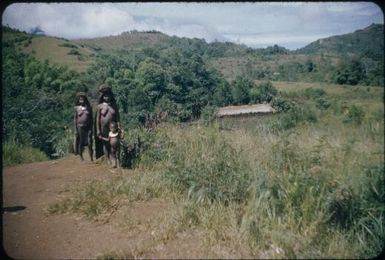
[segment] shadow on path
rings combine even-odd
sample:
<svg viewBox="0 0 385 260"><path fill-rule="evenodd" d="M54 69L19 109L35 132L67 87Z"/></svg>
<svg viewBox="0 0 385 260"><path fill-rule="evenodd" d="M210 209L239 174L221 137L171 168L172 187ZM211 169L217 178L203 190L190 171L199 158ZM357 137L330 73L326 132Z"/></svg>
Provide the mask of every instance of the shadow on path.
<svg viewBox="0 0 385 260"><path fill-rule="evenodd" d="M24 210L27 208L24 206L14 206L10 207L4 207L2 208L2 212L15 212Z"/></svg>

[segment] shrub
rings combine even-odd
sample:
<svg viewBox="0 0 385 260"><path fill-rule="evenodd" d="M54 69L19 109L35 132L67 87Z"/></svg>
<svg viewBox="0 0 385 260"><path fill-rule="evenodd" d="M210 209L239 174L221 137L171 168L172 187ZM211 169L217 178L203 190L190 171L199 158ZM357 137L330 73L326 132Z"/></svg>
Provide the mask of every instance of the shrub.
<svg viewBox="0 0 385 260"><path fill-rule="evenodd" d="M60 47L65 47L72 48L76 49L75 48L77 49L79 47L75 45L70 43L64 43L62 44L57 45Z"/></svg>
<svg viewBox="0 0 385 260"><path fill-rule="evenodd" d="M315 99L316 103L316 107L321 110L325 110L329 108L331 104L328 100L322 97Z"/></svg>
<svg viewBox="0 0 385 260"><path fill-rule="evenodd" d="M279 112L283 112L289 110L291 108L292 104L289 100L283 97L275 97L272 102L272 106L275 110Z"/></svg>
<svg viewBox="0 0 385 260"><path fill-rule="evenodd" d="M211 123L215 120L216 116L217 108L214 106L207 106L202 109L201 117L206 125L207 125Z"/></svg>
<svg viewBox="0 0 385 260"><path fill-rule="evenodd" d="M272 99L276 96L278 92L276 88L273 86L271 82L267 82L259 84L257 86L252 88L250 92L251 100L252 102L256 103L267 102L271 102Z"/></svg>
<svg viewBox="0 0 385 260"><path fill-rule="evenodd" d="M343 122L346 123L350 123L354 124L359 125L361 124L365 115L365 113L363 109L362 108L355 105L351 105L346 108L344 114L344 118Z"/></svg>
<svg viewBox="0 0 385 260"><path fill-rule="evenodd" d="M313 123L318 121L318 116L314 108L309 105L305 104L298 104L298 103L293 105L283 114L281 116L277 122L273 124L273 129L276 130L284 130L292 128L303 122L308 122Z"/></svg>
<svg viewBox="0 0 385 260"><path fill-rule="evenodd" d="M72 49L66 54L71 55L81 55L78 50Z"/></svg>

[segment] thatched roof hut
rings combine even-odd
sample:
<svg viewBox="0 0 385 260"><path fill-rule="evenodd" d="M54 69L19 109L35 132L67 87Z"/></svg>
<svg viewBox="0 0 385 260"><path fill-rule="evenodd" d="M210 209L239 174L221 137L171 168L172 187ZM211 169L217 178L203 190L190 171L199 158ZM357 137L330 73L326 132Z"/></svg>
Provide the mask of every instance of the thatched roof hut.
<svg viewBox="0 0 385 260"><path fill-rule="evenodd" d="M255 104L253 105L229 106L220 108L219 109L217 115L218 117L235 116L253 115L256 114L267 114L274 113L276 112L274 108L269 104Z"/></svg>

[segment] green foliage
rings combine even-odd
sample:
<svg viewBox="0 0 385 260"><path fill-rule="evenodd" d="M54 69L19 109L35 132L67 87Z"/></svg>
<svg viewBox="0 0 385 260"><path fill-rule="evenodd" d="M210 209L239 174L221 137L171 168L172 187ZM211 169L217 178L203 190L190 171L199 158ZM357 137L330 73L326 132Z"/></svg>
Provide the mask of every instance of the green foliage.
<svg viewBox="0 0 385 260"><path fill-rule="evenodd" d="M337 68L335 76L335 83L340 84L348 84L350 85L365 84L368 82L367 79L367 73L365 70L364 65L361 61L356 59L352 59L352 60L341 62Z"/></svg>
<svg viewBox="0 0 385 260"><path fill-rule="evenodd" d="M65 127L65 132L60 136L56 135L54 136L53 145L55 153L50 156L57 157L62 157L70 153L74 153L74 134L70 128Z"/></svg>
<svg viewBox="0 0 385 260"><path fill-rule="evenodd" d="M231 89L231 85L226 81L222 80L215 90L214 93L213 101L215 105L220 106L225 106L229 105L233 103L233 97Z"/></svg>
<svg viewBox="0 0 385 260"><path fill-rule="evenodd" d="M306 88L304 91L304 95L305 97L315 99L319 98L327 96L326 95L326 91L321 88Z"/></svg>
<svg viewBox="0 0 385 260"><path fill-rule="evenodd" d="M173 188L183 193L187 193L190 199L199 203L210 203L217 201L227 203L231 201L236 201L240 202L245 200L245 192L249 182L248 167L242 159L237 151L227 143L216 133L209 130L204 136L197 136L193 139L187 139L173 148L169 156L170 160L170 165L166 170L163 176L165 180ZM210 146L210 150L205 148Z"/></svg>
<svg viewBox="0 0 385 260"><path fill-rule="evenodd" d="M262 83L259 84L251 89L250 98L252 103L256 103L271 102L273 98L277 95L278 91L277 90L272 84L269 80L268 82Z"/></svg>
<svg viewBox="0 0 385 260"><path fill-rule="evenodd" d="M64 47L77 49L79 47L77 45L69 43L65 43L57 45L60 47Z"/></svg>
<svg viewBox="0 0 385 260"><path fill-rule="evenodd" d="M55 147L56 140L60 139L64 133L64 127L72 124L73 107L76 91L86 91L86 86L81 82L78 74L56 65L50 66L47 61L42 63L27 55L16 52L14 44L10 44L3 49L2 80L3 90L2 94L3 102L3 137L5 141L11 141L21 145L29 144L33 147L39 149L49 156L56 154Z"/></svg>
<svg viewBox="0 0 385 260"><path fill-rule="evenodd" d="M4 167L20 164L33 162L40 161L48 160L47 156L43 153L37 149L31 147L9 143L3 143L2 153L3 159L2 157Z"/></svg>
<svg viewBox="0 0 385 260"><path fill-rule="evenodd" d="M206 106L203 110L201 116L201 117L203 121L206 125L213 123L215 120L216 119L217 107L213 106Z"/></svg>
<svg viewBox="0 0 385 260"><path fill-rule="evenodd" d="M250 101L250 90L255 86L254 83L250 79L238 76L232 83L233 88L232 89L233 99L233 103L238 105L243 104L248 104Z"/></svg>
<svg viewBox="0 0 385 260"><path fill-rule="evenodd" d="M74 49L72 49L66 54L71 55L76 55L80 56L81 55L79 51Z"/></svg>
<svg viewBox="0 0 385 260"><path fill-rule="evenodd" d="M299 124L307 122L312 123L319 121L318 120L318 115L315 108L312 106L307 104L293 103L284 113L279 116L279 120L278 120L272 125L273 129L277 131L280 130L286 130L295 127Z"/></svg>
<svg viewBox="0 0 385 260"><path fill-rule="evenodd" d="M349 123L359 125L362 123L364 116L365 118L365 113L363 109L362 108L355 105L352 105L347 107L344 113L344 117L343 122L345 123Z"/></svg>
<svg viewBox="0 0 385 260"><path fill-rule="evenodd" d="M283 112L289 110L292 104L292 103L289 99L279 96L278 96L273 99L271 104L274 109L278 112Z"/></svg>
<svg viewBox="0 0 385 260"><path fill-rule="evenodd" d="M165 72L160 65L156 64L155 61L145 60L139 64L136 73L135 77L139 84L139 85L143 90L146 96L148 96L152 104L156 103L165 91L165 83L166 85L165 76Z"/></svg>

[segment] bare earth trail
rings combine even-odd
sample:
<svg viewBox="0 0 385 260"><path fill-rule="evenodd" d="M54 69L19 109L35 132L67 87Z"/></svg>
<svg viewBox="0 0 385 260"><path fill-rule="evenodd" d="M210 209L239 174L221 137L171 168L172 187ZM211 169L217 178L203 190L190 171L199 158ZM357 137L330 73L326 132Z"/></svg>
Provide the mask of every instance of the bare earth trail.
<svg viewBox="0 0 385 260"><path fill-rule="evenodd" d="M181 258L190 257L195 258L206 257L203 242L199 237L199 232L179 233L172 239L165 241L154 239L154 229L159 230L157 224L160 217L167 217L167 212L172 203L157 199L139 202L133 202L128 205L120 207L107 222L88 220L81 216L74 214L65 214L53 215L47 214L47 207L71 194L71 190L90 181L106 179L117 173L112 172L105 166L95 163L81 163L77 157L71 156L64 159L53 161L40 162L3 168L3 207L2 211L3 249L9 257L19 259L85 259L96 258L112 252L129 257L160 258Z"/></svg>

